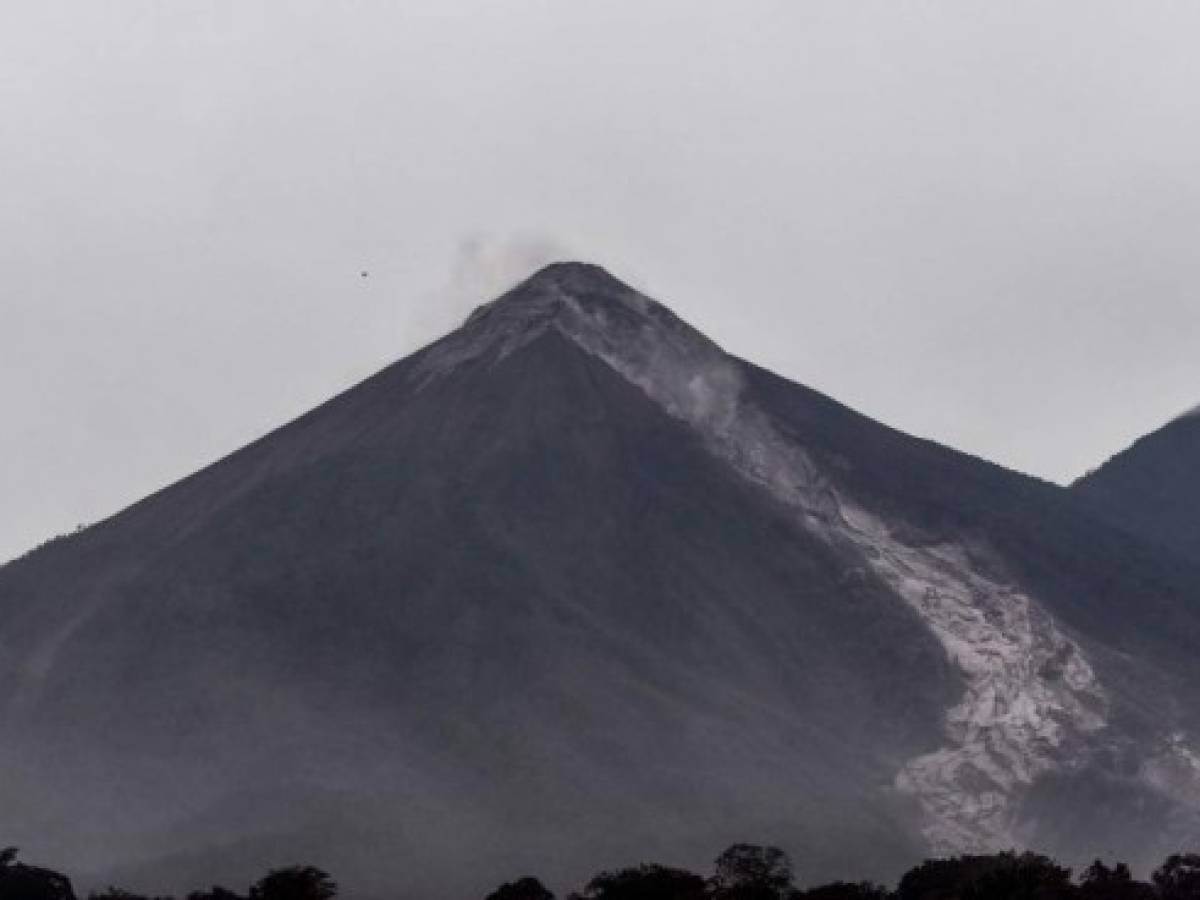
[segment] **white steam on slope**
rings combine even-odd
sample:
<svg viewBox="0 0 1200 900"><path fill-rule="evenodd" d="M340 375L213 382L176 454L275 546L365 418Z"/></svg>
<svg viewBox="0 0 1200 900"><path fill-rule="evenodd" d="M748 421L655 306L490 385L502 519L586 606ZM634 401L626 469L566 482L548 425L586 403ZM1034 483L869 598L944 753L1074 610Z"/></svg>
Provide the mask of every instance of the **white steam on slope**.
<svg viewBox="0 0 1200 900"><path fill-rule="evenodd" d="M444 291L456 306L476 303L479 297L494 296L516 282L527 273L567 257L568 251L558 242L549 238L528 234L501 238L484 234L476 234L465 238L459 242L451 267L449 282Z"/></svg>
<svg viewBox="0 0 1200 900"><path fill-rule="evenodd" d="M474 233L459 240L449 261L443 280L412 304L403 304L398 308L404 343L414 350L436 340L459 325L478 304L480 297L496 296L510 287L529 272L569 256L569 251L558 241L534 234L520 234L501 236L485 233Z"/></svg>

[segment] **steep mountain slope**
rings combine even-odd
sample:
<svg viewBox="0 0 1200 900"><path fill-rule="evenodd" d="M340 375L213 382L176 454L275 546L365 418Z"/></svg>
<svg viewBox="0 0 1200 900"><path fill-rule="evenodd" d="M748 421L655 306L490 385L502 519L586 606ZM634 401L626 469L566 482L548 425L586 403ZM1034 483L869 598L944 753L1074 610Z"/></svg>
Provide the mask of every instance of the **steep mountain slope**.
<svg viewBox="0 0 1200 900"><path fill-rule="evenodd" d="M1073 491L1090 501L1106 517L1118 525L1196 559L1200 559L1200 408L1176 419L1157 431L1144 437L1072 486Z"/></svg>
<svg viewBox="0 0 1200 900"><path fill-rule="evenodd" d="M475 313L461 329L253 445L95 527L0 569L0 817L5 838L79 869L121 863L123 876L159 889L248 874L297 857L331 866L348 885L391 895L464 896L528 869L569 884L598 866L650 858L698 867L731 840L775 840L792 848L811 876L891 875L924 852L1032 843L1072 856L1114 847L1145 861L1196 835L1200 769L1193 748L1198 569L1095 519L1069 493L893 431L728 355L665 310L593 266L557 264Z"/></svg>

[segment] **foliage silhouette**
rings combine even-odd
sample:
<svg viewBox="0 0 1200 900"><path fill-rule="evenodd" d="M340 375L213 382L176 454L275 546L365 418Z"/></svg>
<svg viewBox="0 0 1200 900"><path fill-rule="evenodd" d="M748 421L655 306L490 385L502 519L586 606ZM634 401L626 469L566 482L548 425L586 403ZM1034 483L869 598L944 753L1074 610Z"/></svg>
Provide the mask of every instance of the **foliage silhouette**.
<svg viewBox="0 0 1200 900"><path fill-rule="evenodd" d="M788 896L792 888L794 873L790 859L784 851L776 847L738 843L727 848L715 861L715 872L711 882L713 896L722 900L775 900Z"/></svg>
<svg viewBox="0 0 1200 900"><path fill-rule="evenodd" d="M1127 865L1119 862L1110 868L1097 858L1080 876L1079 893L1080 900L1155 900L1157 893L1152 885L1134 879Z"/></svg>
<svg viewBox="0 0 1200 900"><path fill-rule="evenodd" d="M1200 853L1172 854L1152 875L1152 880L1162 900L1198 900L1200 896Z"/></svg>
<svg viewBox="0 0 1200 900"><path fill-rule="evenodd" d="M796 891L791 894L792 900L889 900L891 893L888 889L880 885L865 881L852 883L842 882L835 882L801 891Z"/></svg>
<svg viewBox="0 0 1200 900"><path fill-rule="evenodd" d="M249 900L332 900L337 894L337 886L326 872L312 866L293 866L274 870L254 884L249 890Z"/></svg>
<svg viewBox="0 0 1200 900"><path fill-rule="evenodd" d="M1007 852L926 860L903 875L894 891L872 882L836 882L800 889L793 887L794 870L787 853L776 847L735 843L715 860L712 878L681 869L650 863L599 873L568 900L1200 900L1200 853L1172 854L1152 875L1152 883L1136 880L1126 864L1093 861L1073 883L1070 870L1048 857L1031 852ZM298 865L271 871L242 894L217 885L187 894L185 900L335 900L339 888L328 873L311 866ZM0 900L76 900L70 880L58 872L17 862L17 848L0 849ZM555 900L554 894L535 877L525 877L498 886L485 900ZM88 900L163 900L111 886L88 895Z"/></svg>
<svg viewBox="0 0 1200 900"><path fill-rule="evenodd" d="M171 900L171 898L159 897L151 898L147 896L116 887L111 885L102 891L93 891L89 893L88 900Z"/></svg>
<svg viewBox="0 0 1200 900"><path fill-rule="evenodd" d="M513 882L504 884L487 896L486 900L555 900L554 895L538 879L531 877L525 877Z"/></svg>
<svg viewBox="0 0 1200 900"><path fill-rule="evenodd" d="M207 890L193 891L187 895L186 900L245 900L242 896L233 891L218 885L214 885Z"/></svg>
<svg viewBox="0 0 1200 900"><path fill-rule="evenodd" d="M687 871L654 864L643 864L637 867L611 872L602 872L590 881L581 896L583 900L701 900L705 895L705 880L698 875Z"/></svg>
<svg viewBox="0 0 1200 900"><path fill-rule="evenodd" d="M0 900L76 900L70 880L65 876L51 870L16 862L18 851L14 846L0 850Z"/></svg>
<svg viewBox="0 0 1200 900"><path fill-rule="evenodd" d="M991 855L966 855L947 859L929 860L906 873L902 878L895 893L896 900L1056 900L1073 896L1075 888L1071 881L1069 869L1062 867L1047 857L1028 852L1019 854L1009 851Z"/></svg>

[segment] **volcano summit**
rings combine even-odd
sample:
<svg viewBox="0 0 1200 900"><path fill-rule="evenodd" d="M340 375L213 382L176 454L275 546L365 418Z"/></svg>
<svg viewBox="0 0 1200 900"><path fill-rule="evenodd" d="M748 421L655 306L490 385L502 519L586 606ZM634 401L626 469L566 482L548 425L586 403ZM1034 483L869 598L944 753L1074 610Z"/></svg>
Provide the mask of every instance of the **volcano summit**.
<svg viewBox="0 0 1200 900"><path fill-rule="evenodd" d="M653 301L593 265L550 265L472 315L461 328L263 439L102 523L0 568L0 834L36 855L158 891L210 879L241 881L269 865L311 858L362 892L460 898L530 870L565 885L602 866L647 859L698 867L734 840L773 842L791 849L808 877L891 877L927 853L1032 846L1074 860L1111 849L1143 866L1200 836L1199 565L1191 555L1116 523L1088 498L898 432L730 355Z"/></svg>

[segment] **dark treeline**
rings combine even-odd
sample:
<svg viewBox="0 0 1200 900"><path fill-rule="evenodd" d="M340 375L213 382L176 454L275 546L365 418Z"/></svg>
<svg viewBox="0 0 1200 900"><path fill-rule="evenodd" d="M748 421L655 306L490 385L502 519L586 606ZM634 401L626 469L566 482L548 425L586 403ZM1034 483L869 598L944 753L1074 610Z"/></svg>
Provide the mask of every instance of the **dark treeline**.
<svg viewBox="0 0 1200 900"><path fill-rule="evenodd" d="M788 854L777 848L736 843L718 857L708 877L686 870L650 863L600 873L565 900L1200 900L1200 854L1174 854L1152 873L1150 881L1138 881L1123 862L1109 866L1097 859L1074 879L1070 869L1045 856L1030 852L1008 852L927 860L904 874L894 889L871 882L837 882L806 888L796 886L796 873ZM311 866L295 866L273 870L241 893L217 885L187 894L185 900L335 900L339 889L328 873ZM17 861L17 849L0 850L0 900L78 900L69 879L56 871ZM500 885L483 900L556 900L555 895L533 876ZM165 897L148 897L115 887L89 893L88 900L173 900Z"/></svg>
<svg viewBox="0 0 1200 900"><path fill-rule="evenodd" d="M219 886L190 892L184 900L334 900L338 894L337 885L327 873L310 866L295 866L272 871L241 893ZM69 878L57 872L17 861L17 848L9 848L0 852L0 900L78 900ZM167 897L150 897L111 886L104 890L90 892L88 900L174 900Z"/></svg>

